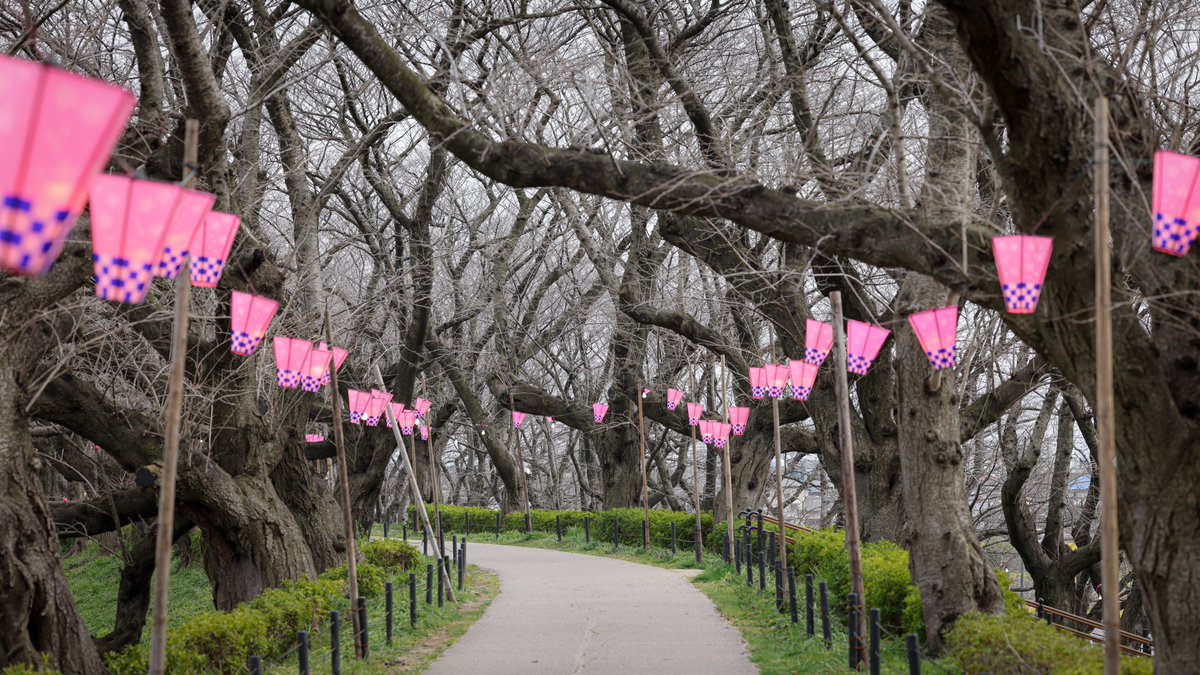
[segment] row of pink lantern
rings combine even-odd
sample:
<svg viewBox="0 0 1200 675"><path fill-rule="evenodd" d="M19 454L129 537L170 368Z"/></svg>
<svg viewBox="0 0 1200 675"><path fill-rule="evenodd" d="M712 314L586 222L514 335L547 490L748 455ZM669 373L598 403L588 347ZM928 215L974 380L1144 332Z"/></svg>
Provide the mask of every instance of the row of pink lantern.
<svg viewBox="0 0 1200 675"><path fill-rule="evenodd" d="M347 355L347 351L336 347L330 348L325 342L320 342L316 345L301 339L282 336L276 336L272 339L278 385L284 389L295 389L299 386L304 392L315 393L331 381L330 367L339 370ZM251 344L254 346L239 353L236 348L234 353L246 356L252 355L266 329L265 324L254 328L255 333L248 338L235 337L235 348L240 344ZM241 332L235 324L235 333Z"/></svg>
<svg viewBox="0 0 1200 675"><path fill-rule="evenodd" d="M392 428L391 416L396 419L403 435L407 436L412 435L414 427L419 425L419 421L424 420L432 405L430 401L419 397L415 401L412 409L407 409L404 403L392 401L393 394L375 389L365 392L353 389L348 389L348 407L349 419L352 424L360 425L364 422L371 427L377 426L381 418L385 421L387 428ZM422 440L428 440L428 425L420 425L420 432ZM389 417L385 414L388 406L393 414Z"/></svg>

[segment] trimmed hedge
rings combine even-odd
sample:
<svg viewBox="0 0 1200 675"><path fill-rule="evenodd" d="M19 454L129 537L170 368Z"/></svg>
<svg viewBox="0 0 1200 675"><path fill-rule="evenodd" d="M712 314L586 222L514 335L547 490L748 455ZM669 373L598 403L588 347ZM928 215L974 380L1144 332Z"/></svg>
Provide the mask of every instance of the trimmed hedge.
<svg viewBox="0 0 1200 675"><path fill-rule="evenodd" d="M598 512L531 510L531 529L537 532L555 532L555 516L560 516L563 529L584 528L584 518L590 518L591 537L596 541L612 541L614 519L619 521L620 543L639 547L642 542L643 511L634 507ZM695 521L694 514L651 509L649 513L651 545L659 547L669 547L671 542L671 524L675 522L678 546L682 549L691 547ZM482 537L495 532L496 511L477 507L440 506L440 510L443 530L448 533L465 533L466 515L470 514L471 533ZM706 548L719 551L723 544L723 535L713 536L714 523L712 514L703 514L700 519ZM501 531L524 532L524 511L507 513L501 520ZM416 515L415 507L410 506L407 515L410 525ZM433 520L433 509L427 505L427 512Z"/></svg>
<svg viewBox="0 0 1200 675"><path fill-rule="evenodd" d="M421 556L417 548L410 544L396 539L382 539L364 543L359 547L367 563L383 568L390 573L413 569L417 564Z"/></svg>
<svg viewBox="0 0 1200 675"><path fill-rule="evenodd" d="M384 569L370 563L363 563L356 566L358 592L361 597L373 598L383 594L386 575ZM339 586L342 595L348 597L349 593L347 565L328 569L319 576L319 580L339 582Z"/></svg>

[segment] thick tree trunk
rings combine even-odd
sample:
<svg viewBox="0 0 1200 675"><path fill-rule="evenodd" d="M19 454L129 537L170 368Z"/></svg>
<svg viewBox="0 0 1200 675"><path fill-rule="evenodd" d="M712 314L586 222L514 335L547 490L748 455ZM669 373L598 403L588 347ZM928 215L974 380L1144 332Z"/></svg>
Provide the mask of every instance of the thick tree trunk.
<svg viewBox="0 0 1200 675"><path fill-rule="evenodd" d="M636 424L636 410L631 411L627 402L618 403L614 401L606 419L605 425L621 424L621 428L611 428L603 430L594 441L603 481L603 499L605 509L634 507L641 503L641 469L639 463L639 441Z"/></svg>

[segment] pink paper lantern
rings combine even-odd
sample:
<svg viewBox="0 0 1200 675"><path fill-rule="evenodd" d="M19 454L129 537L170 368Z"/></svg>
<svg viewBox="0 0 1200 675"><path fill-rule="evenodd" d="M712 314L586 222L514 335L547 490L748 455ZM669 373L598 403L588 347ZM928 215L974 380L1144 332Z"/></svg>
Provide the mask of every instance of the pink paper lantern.
<svg viewBox="0 0 1200 675"><path fill-rule="evenodd" d="M711 445L714 439L713 426L716 422L708 420L700 420L698 424L702 442L707 445Z"/></svg>
<svg viewBox="0 0 1200 675"><path fill-rule="evenodd" d="M731 424L733 436L744 436L750 411L749 407L733 407L729 409L729 417Z"/></svg>
<svg viewBox="0 0 1200 675"><path fill-rule="evenodd" d="M768 364L763 367L766 373L768 389L768 395L774 399L782 398L788 377L788 370L786 366L774 364Z"/></svg>
<svg viewBox="0 0 1200 675"><path fill-rule="evenodd" d="M305 361L312 349L312 344L304 340L278 336L272 338L276 366L278 386L285 389L296 389L300 384L302 376L302 368Z"/></svg>
<svg viewBox="0 0 1200 675"><path fill-rule="evenodd" d="M554 423L554 418L549 416L548 415L545 419L548 426L552 426Z"/></svg>
<svg viewBox="0 0 1200 675"><path fill-rule="evenodd" d="M851 320L847 322L847 370L852 373L860 375L866 375L891 331L879 326Z"/></svg>
<svg viewBox="0 0 1200 675"><path fill-rule="evenodd" d="M723 449L726 447L731 429L731 424L715 422L712 429L714 438L714 446L719 449Z"/></svg>
<svg viewBox="0 0 1200 675"><path fill-rule="evenodd" d="M687 414L689 426L696 427L699 423L700 419L703 414L704 408L703 404L695 403L687 403Z"/></svg>
<svg viewBox="0 0 1200 675"><path fill-rule="evenodd" d="M269 326L278 309L278 303L274 300L233 290L231 300L231 352L236 355L248 357L254 354L265 336Z"/></svg>
<svg viewBox="0 0 1200 675"><path fill-rule="evenodd" d="M306 434L305 439L307 443L319 443L325 441L325 436L318 434Z"/></svg>
<svg viewBox="0 0 1200 675"><path fill-rule="evenodd" d="M753 400L762 400L765 395L767 387L767 373L765 368L757 367L751 367L749 370L749 377L751 388L751 395Z"/></svg>
<svg viewBox="0 0 1200 675"><path fill-rule="evenodd" d="M667 389L666 408L668 411L672 411L676 410L679 404L683 399L683 392L675 389Z"/></svg>
<svg viewBox="0 0 1200 675"><path fill-rule="evenodd" d="M93 181L90 193L90 225L93 249L93 266L96 279L96 295L102 299L139 305L145 298L161 257L163 242L184 190L176 184L134 179L115 175L100 175Z"/></svg>
<svg viewBox="0 0 1200 675"><path fill-rule="evenodd" d="M819 369L819 365L815 365L807 361L793 361L789 362L788 366L793 398L797 401L807 401L812 391Z"/></svg>
<svg viewBox="0 0 1200 675"><path fill-rule="evenodd" d="M396 416L396 423L400 425L400 433L406 436L412 436L413 428L417 422L417 411L413 410L406 410Z"/></svg>
<svg viewBox="0 0 1200 675"><path fill-rule="evenodd" d="M128 91L97 80L85 78L52 65L0 56L0 90L6 94L0 109L0 213L0 269L15 275L43 275L58 257L67 236L86 203L91 183L104 167L131 114L136 101Z"/></svg>
<svg viewBox="0 0 1200 675"><path fill-rule="evenodd" d="M371 393L350 389L348 391L348 403L349 419L352 424L360 425L367 412L371 397Z"/></svg>
<svg viewBox="0 0 1200 675"><path fill-rule="evenodd" d="M595 403L593 406L594 420L596 424L600 424L603 422L609 407L608 405L600 403Z"/></svg>
<svg viewBox="0 0 1200 675"><path fill-rule="evenodd" d="M421 440L425 441L429 441L429 425L424 425L420 427L420 434Z"/></svg>
<svg viewBox="0 0 1200 675"><path fill-rule="evenodd" d="M806 345L804 361L815 366L820 366L829 354L833 341L833 330L831 325L809 319L806 323L805 341Z"/></svg>
<svg viewBox="0 0 1200 675"><path fill-rule="evenodd" d="M320 386L327 386L331 381L331 371L339 371L348 354L347 350L336 347L332 347L333 359L333 366L331 370L326 372ZM323 350L331 350L325 342L319 342L319 348Z"/></svg>
<svg viewBox="0 0 1200 675"><path fill-rule="evenodd" d="M216 199L214 194L184 189L163 241L162 251L155 276L173 280L177 277L184 261L188 257L190 245L198 228L211 211Z"/></svg>
<svg viewBox="0 0 1200 675"><path fill-rule="evenodd" d="M392 402L388 404L392 414L391 416L385 416L384 421L385 419L386 428L392 428L392 418L398 418L401 413L405 410L405 404L398 402Z"/></svg>
<svg viewBox="0 0 1200 675"><path fill-rule="evenodd" d="M424 419L426 415L431 407L431 402L419 397L418 396L413 405L417 419Z"/></svg>
<svg viewBox="0 0 1200 675"><path fill-rule="evenodd" d="M908 320L933 368L937 371L956 367L956 337L958 313L958 305L953 305L911 315Z"/></svg>
<svg viewBox="0 0 1200 675"><path fill-rule="evenodd" d="M223 212L211 211L197 230L190 245L191 263L190 268L191 282L194 287L215 288L219 282L240 225L240 217Z"/></svg>
<svg viewBox="0 0 1200 675"><path fill-rule="evenodd" d="M303 364L301 370L302 376L301 387L305 392L316 393L321 389L324 377L327 373L331 363L332 354L329 350L311 349Z"/></svg>
<svg viewBox="0 0 1200 675"><path fill-rule="evenodd" d="M513 429L520 429L524 421L526 414L522 412L514 411L513 410L512 415Z"/></svg>
<svg viewBox="0 0 1200 675"><path fill-rule="evenodd" d="M378 425L380 417L383 416L385 406L392 400L393 394L372 389L367 403L366 420L367 426L374 427Z"/></svg>
<svg viewBox="0 0 1200 675"><path fill-rule="evenodd" d="M999 278L1008 313L1015 314L1032 314L1036 308L1052 252L1053 240L1048 237L1025 235L994 237L992 243Z"/></svg>
<svg viewBox="0 0 1200 675"><path fill-rule="evenodd" d="M1151 248L1155 251L1178 257L1186 256L1200 231L1200 158L1159 150L1155 155L1153 197L1154 224Z"/></svg>

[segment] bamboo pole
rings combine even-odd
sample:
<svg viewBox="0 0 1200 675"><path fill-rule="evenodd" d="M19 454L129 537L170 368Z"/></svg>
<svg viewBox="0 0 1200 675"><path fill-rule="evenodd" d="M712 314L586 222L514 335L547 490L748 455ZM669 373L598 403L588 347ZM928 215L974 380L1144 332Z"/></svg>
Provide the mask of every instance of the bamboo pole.
<svg viewBox="0 0 1200 675"><path fill-rule="evenodd" d="M861 638L855 647L860 653L859 663L865 662L865 646L861 639L866 634L865 609L865 597L862 568L861 548L854 466L853 437L851 426L850 406L848 388L846 341L841 295L840 291L833 291L830 295L833 319L835 358L834 363L842 479L842 491L851 582L851 592L856 594L860 605L857 614L859 622L857 634Z"/></svg>
<svg viewBox="0 0 1200 675"><path fill-rule="evenodd" d="M696 448L696 425L690 425L690 433L691 453L693 472L693 497L695 514L694 533L694 540L695 562L700 565L703 561L703 546L700 489L698 474L698 458ZM694 368L689 363L689 374L692 393L696 394L697 385L696 385Z"/></svg>
<svg viewBox="0 0 1200 675"><path fill-rule="evenodd" d="M392 425L393 435L407 474L410 492L414 504L420 516L421 523L427 537L435 543L432 548L439 572L442 576L448 599L452 602L457 602L454 590L454 586L445 565L439 548L436 543L435 533L427 513L424 501L415 472L415 468L410 462L398 421L390 405L385 407L385 414ZM382 389L386 386L378 366L373 367L378 386ZM415 439L412 439L412 456L415 457Z"/></svg>
<svg viewBox="0 0 1200 675"><path fill-rule="evenodd" d="M431 497L433 501L435 518L434 519L436 534L434 545L439 548L441 557L445 557L444 538L440 516L440 505L441 501L440 486L440 479L433 449L433 431L430 421L433 411L431 406L425 424L428 429L426 442L427 450L427 460L429 464L429 472L431 483ZM422 396L428 401L427 378L422 377ZM415 437L412 441L414 455L415 457Z"/></svg>
<svg viewBox="0 0 1200 675"><path fill-rule="evenodd" d="M519 473L524 499L525 529L527 535L531 532L531 514L529 490L526 477L520 435L520 430L514 426L513 431L513 435L515 442ZM508 389L510 408L510 413L516 410L512 391L512 385L508 384Z"/></svg>
<svg viewBox="0 0 1200 675"><path fill-rule="evenodd" d="M337 459L340 499L343 514L343 528L347 543L347 569L351 606L353 607L359 596L358 591L356 550L348 475L348 463L346 458L344 432L342 423L340 393L337 369L331 362L329 392L331 397L333 418L332 422ZM362 658L363 648L361 641L358 612L351 611L355 653L356 657ZM327 302L324 317L326 341L330 346L335 345L330 315ZM391 408L385 405L385 409Z"/></svg>
<svg viewBox="0 0 1200 675"><path fill-rule="evenodd" d="M187 349L191 287L188 261L185 257L175 283L175 308L172 331L167 402L164 412L165 431L162 473L161 471L155 550L155 574L149 668L150 675L160 675L164 672L166 651L169 585L176 484L182 420L182 407ZM191 187L195 172L198 168L198 142L199 122L189 118L185 123L182 186Z"/></svg>
<svg viewBox="0 0 1200 675"><path fill-rule="evenodd" d="M726 541L725 550L727 561L732 560L735 534L733 507L731 467L731 458L733 439L732 433L727 442L722 464L723 468L723 484L725 495L725 503L727 511L726 524ZM726 357L722 354L720 358L722 375L721 396L723 412L723 420L725 424L729 424L728 377L726 366Z"/></svg>
<svg viewBox="0 0 1200 675"><path fill-rule="evenodd" d="M1118 675L1120 666L1119 545L1115 436L1115 414L1113 396L1113 360L1111 262L1109 243L1109 112L1107 99L1102 97L1095 101L1095 136L1094 193L1096 216L1095 239L1096 349L1096 421L1098 440L1102 538L1101 542L1102 610L1104 629L1105 675Z"/></svg>
<svg viewBox="0 0 1200 675"><path fill-rule="evenodd" d="M783 474L784 470L782 457L779 406L779 398L772 396L774 456L776 471L777 505L777 513L780 545L778 550L779 558L780 569L787 570L786 562L785 497L783 486ZM768 325L772 366L776 366L776 357L774 333L773 326Z"/></svg>
<svg viewBox="0 0 1200 675"><path fill-rule="evenodd" d="M646 447L644 417L644 390L642 381L637 381L637 400L638 404L640 459L642 484L643 518L643 547L645 551L649 551L650 544L649 527L649 514L647 468L648 459L646 455Z"/></svg>

